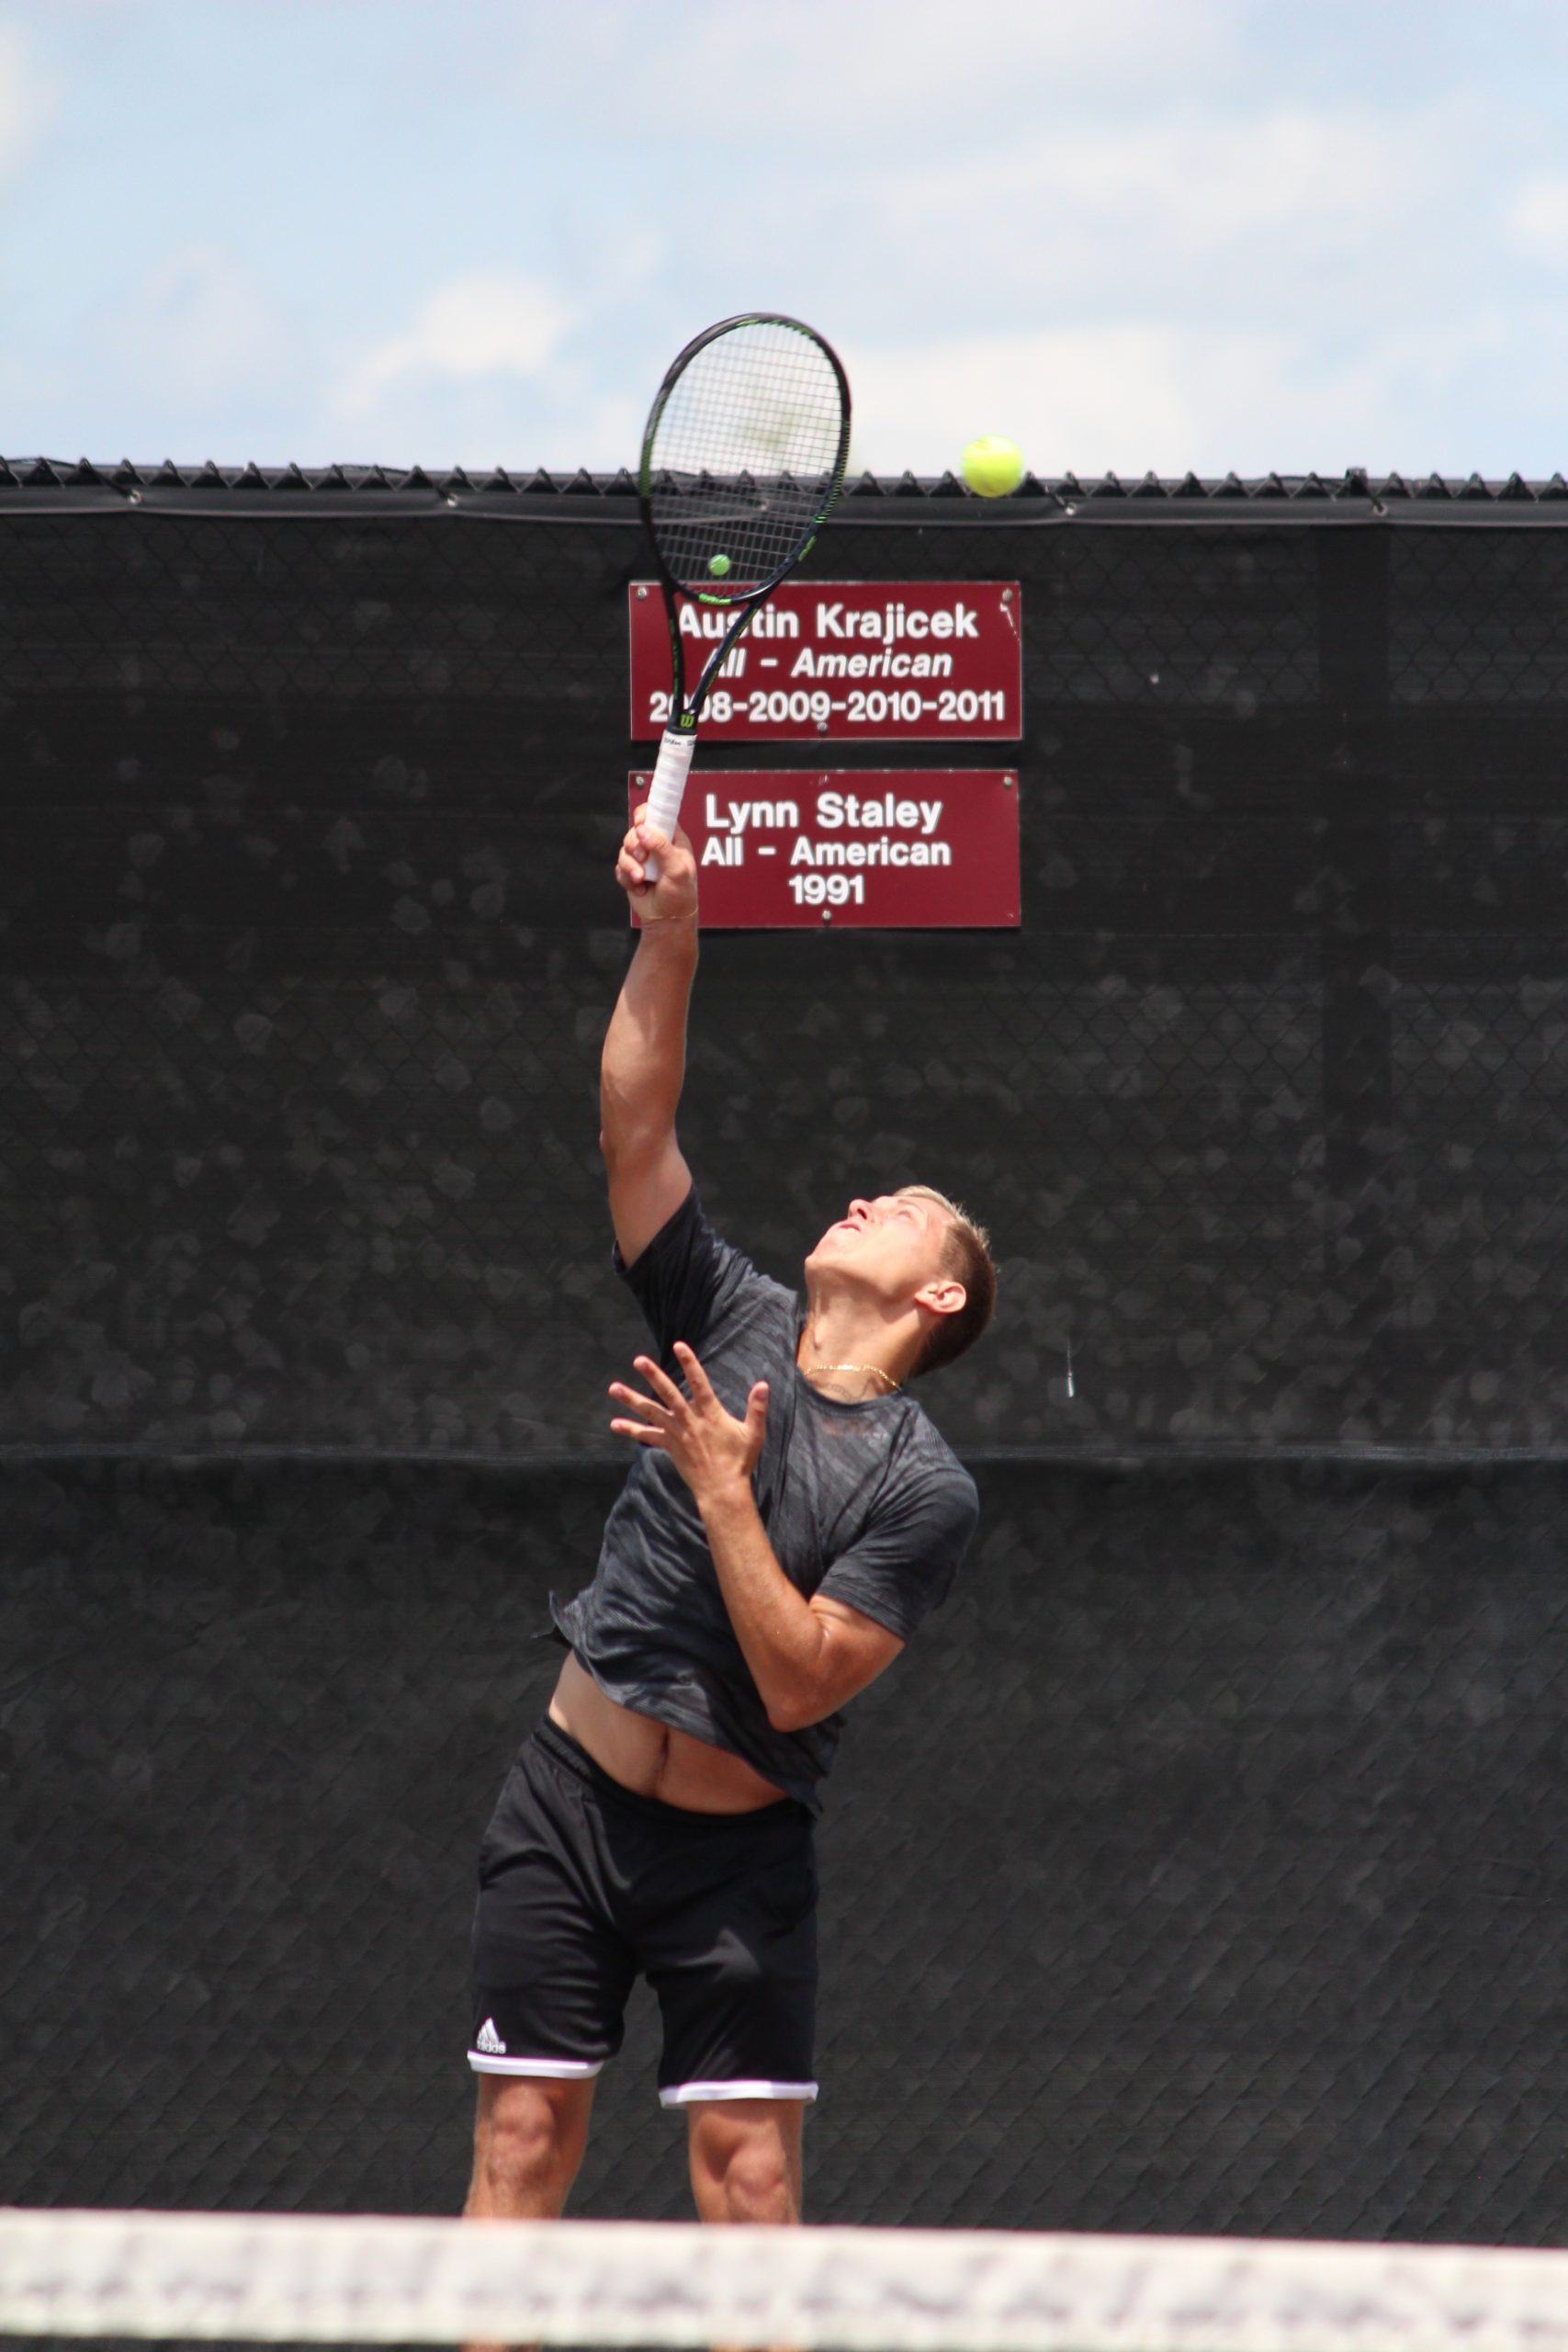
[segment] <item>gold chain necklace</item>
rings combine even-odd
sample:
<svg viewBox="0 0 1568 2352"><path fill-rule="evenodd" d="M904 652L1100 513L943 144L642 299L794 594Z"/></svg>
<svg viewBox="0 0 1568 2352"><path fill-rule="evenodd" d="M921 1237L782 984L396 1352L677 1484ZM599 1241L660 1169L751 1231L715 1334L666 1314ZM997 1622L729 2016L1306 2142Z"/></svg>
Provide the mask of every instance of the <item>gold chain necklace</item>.
<svg viewBox="0 0 1568 2352"><path fill-rule="evenodd" d="M838 1363L834 1364L811 1364L802 1368L807 1379L816 1374L853 1373L875 1377L886 1383L887 1393L898 1393L902 1385L896 1381L880 1366L858 1363Z"/></svg>

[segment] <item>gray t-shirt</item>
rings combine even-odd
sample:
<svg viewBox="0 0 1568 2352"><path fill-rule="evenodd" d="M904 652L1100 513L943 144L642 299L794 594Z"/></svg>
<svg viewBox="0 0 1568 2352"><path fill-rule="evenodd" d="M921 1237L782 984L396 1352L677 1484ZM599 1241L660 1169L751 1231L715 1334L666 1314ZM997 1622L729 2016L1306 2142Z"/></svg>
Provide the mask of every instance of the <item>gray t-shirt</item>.
<svg viewBox="0 0 1568 2352"><path fill-rule="evenodd" d="M856 1404L839 1403L817 1392L795 1363L803 1310L796 1295L762 1274L711 1229L694 1191L628 1269L615 1261L644 1311L664 1367L674 1374L673 1341L692 1346L726 1408L741 1416L753 1382L769 1382L767 1432L753 1480L761 1516L780 1566L805 1596L823 1591L907 1639L948 1592L978 1516L976 1486L917 1404L902 1393ZM565 1606L551 1599L557 1626L600 1686L615 1701L739 1755L815 1812L842 1731L838 1713L795 1734L773 1729L728 1615L698 1511L684 1481L662 1451L640 1448L608 1521L594 1582Z"/></svg>

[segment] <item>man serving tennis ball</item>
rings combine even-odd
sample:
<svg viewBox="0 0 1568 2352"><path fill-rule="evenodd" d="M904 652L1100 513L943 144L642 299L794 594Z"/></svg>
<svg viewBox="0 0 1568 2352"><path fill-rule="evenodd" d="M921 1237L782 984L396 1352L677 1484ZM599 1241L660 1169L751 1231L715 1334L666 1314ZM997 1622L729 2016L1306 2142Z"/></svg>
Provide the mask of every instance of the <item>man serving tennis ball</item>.
<svg viewBox="0 0 1568 2352"><path fill-rule="evenodd" d="M619 1408L610 1425L639 1449L608 1522L593 1582L553 1613L568 1651L545 1721L519 1752L483 1842L474 1936L472 2064L479 2078L470 2215L547 2218L560 2212L585 2144L595 2075L622 2042L624 2007L637 1974L648 1975L662 2010L661 2101L686 2109L692 2188L703 2220L788 2222L800 2218L802 2118L814 2097L815 1904L812 1823L839 1739L840 1707L881 1673L950 1587L977 1516L975 1486L905 1388L911 1378L957 1357L987 1326L996 1285L986 1238L949 1200L920 1185L852 1201L805 1259L806 1302L764 1276L707 1225L676 1136L687 1014L698 953L696 867L685 834L654 831L640 809L620 849L615 876L644 924L602 1049L602 1131L618 1267L647 1317L655 1344L609 1392Z"/></svg>

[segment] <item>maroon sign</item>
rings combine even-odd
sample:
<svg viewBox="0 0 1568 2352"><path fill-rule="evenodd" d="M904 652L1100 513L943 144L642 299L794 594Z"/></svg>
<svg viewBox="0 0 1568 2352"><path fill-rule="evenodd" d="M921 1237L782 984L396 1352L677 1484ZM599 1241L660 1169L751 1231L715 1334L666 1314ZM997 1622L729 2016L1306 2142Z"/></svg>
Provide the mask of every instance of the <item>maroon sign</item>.
<svg viewBox="0 0 1568 2352"><path fill-rule="evenodd" d="M1018 582L785 582L754 618L709 691L700 721L705 741L1019 739L1021 735L1021 591ZM668 622L658 584L634 582L629 588L631 734L635 741L658 737L667 721L671 684ZM732 615L681 600L684 673L690 689Z"/></svg>
<svg viewBox="0 0 1568 2352"><path fill-rule="evenodd" d="M1021 918L1017 774L1006 770L697 771L688 783L681 820L697 857L704 928L818 927L828 924L892 927L1016 927ZM651 769L629 778L629 809L647 797Z"/></svg>

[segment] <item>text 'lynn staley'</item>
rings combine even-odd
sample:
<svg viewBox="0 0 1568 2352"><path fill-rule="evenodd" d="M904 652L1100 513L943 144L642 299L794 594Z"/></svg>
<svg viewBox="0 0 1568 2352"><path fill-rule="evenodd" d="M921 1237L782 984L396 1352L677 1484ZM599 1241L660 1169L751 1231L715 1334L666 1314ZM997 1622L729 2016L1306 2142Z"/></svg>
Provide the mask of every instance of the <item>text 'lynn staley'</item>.
<svg viewBox="0 0 1568 2352"><path fill-rule="evenodd" d="M901 797L890 792L878 796L823 788L816 795L815 823L819 830L896 831L931 838L941 822L944 802ZM709 835L798 830L801 823L799 805L794 798L739 799L710 791L705 795L705 825Z"/></svg>

